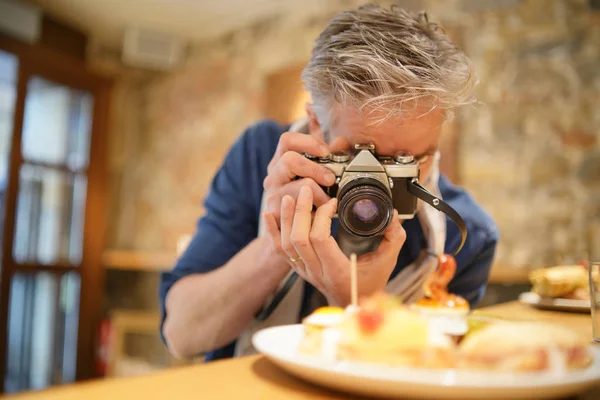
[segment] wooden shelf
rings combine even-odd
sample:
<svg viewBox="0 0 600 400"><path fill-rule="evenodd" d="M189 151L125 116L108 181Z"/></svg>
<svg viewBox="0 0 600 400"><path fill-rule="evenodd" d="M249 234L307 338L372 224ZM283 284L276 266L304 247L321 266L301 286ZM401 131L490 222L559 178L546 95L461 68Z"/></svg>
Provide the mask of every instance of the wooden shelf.
<svg viewBox="0 0 600 400"><path fill-rule="evenodd" d="M176 253L162 252L148 252L125 250L108 250L103 253L103 264L106 269L127 270L150 271L164 271L172 269L177 259Z"/></svg>

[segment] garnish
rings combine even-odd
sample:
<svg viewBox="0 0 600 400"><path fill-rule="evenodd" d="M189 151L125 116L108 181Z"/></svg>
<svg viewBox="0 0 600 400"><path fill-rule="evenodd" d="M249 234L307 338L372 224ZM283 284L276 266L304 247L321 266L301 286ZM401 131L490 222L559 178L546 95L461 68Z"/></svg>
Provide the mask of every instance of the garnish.
<svg viewBox="0 0 600 400"><path fill-rule="evenodd" d="M383 322L384 316L382 312L378 310L370 309L366 309L362 308L358 313L358 323L360 328L362 332L366 334L370 334L374 333Z"/></svg>

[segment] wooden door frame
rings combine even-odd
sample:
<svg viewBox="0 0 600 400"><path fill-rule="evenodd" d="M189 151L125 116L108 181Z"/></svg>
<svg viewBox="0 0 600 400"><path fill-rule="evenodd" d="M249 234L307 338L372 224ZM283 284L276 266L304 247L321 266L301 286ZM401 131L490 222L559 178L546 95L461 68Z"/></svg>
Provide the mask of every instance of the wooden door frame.
<svg viewBox="0 0 600 400"><path fill-rule="evenodd" d="M109 102L112 80L91 71L84 62L53 51L38 45L29 45L0 33L0 49L16 55L19 60L17 91L9 165L8 182L6 194L5 210L13 210L13 213L5 213L4 230L2 249L2 270L0 276L0 393L4 393L4 380L6 369L6 351L8 332L8 310L10 295L10 278L18 271L23 271L14 260L12 254L15 224L15 215L19 182L19 172L18 167L21 163L21 151L20 147L28 79L33 75L40 76L55 82L94 93L94 101L89 164L87 171L87 186L83 246L83 254L81 264L87 267L80 269L81 281L81 292L86 294L80 297L77 354L77 381L97 376L94 370L95 341L102 310L102 296L104 285L104 270L101 262L102 252L105 246L107 193L108 189L107 157L108 143L107 139ZM48 268L37 268L43 270Z"/></svg>

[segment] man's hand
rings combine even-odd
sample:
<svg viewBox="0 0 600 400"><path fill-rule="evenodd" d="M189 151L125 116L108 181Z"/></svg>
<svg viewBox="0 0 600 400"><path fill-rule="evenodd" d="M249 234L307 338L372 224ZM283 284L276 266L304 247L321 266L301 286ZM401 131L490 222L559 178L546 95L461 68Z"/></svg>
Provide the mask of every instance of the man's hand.
<svg viewBox="0 0 600 400"><path fill-rule="evenodd" d="M330 149L325 143L310 135L292 132L286 132L281 136L275 153L267 169L268 174L263 183L265 191L266 208L275 218L278 227L279 225L282 198L287 195L293 199L297 199L301 187L306 186L312 193L312 197L317 207L323 205L331 198L319 186L332 186L335 182L335 175L325 167L305 157L299 153L306 153L316 156L325 157L330 153Z"/></svg>
<svg viewBox="0 0 600 400"><path fill-rule="evenodd" d="M326 296L331 304L342 306L349 304L351 295L350 280L350 262L331 235L331 223L337 207L337 199L331 199L318 207L316 213L312 213L314 201L313 192L309 187L302 186L297 201L291 195L283 195L280 212L281 223L279 228L273 213L266 212L264 216L269 235L274 245L301 278L311 283ZM396 211L394 211L393 221L386 231L377 250L359 257L357 261L358 292L359 296L367 296L384 288L396 264L398 255L406 239L406 233L402 227Z"/></svg>

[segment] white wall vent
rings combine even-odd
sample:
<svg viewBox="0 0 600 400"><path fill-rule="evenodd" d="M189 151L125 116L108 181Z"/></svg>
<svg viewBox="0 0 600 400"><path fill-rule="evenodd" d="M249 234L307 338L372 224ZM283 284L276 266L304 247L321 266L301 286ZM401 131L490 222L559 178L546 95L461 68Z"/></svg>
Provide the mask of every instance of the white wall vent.
<svg viewBox="0 0 600 400"><path fill-rule="evenodd" d="M179 65L183 60L184 56L185 44L182 39L160 32L138 27L131 27L126 29L124 37L122 60L124 64L134 67L157 70L169 70Z"/></svg>

